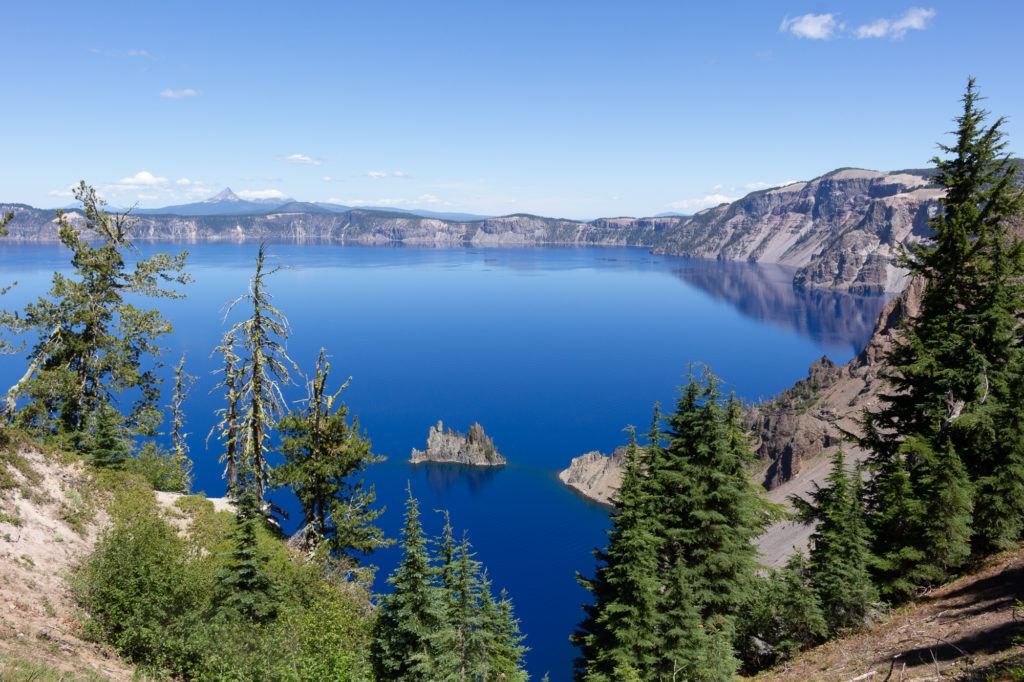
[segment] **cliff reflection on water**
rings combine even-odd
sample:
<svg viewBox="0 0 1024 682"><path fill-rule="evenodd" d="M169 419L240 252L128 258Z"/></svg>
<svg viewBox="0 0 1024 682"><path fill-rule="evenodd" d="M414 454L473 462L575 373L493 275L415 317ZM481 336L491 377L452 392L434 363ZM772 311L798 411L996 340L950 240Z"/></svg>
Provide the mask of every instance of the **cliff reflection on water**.
<svg viewBox="0 0 1024 682"><path fill-rule="evenodd" d="M799 290L792 285L794 270L783 266L711 260L687 260L674 271L684 281L704 291L717 300L727 302L746 316L795 331L829 347L842 348L856 354L865 346L871 335L878 317L891 295L858 295L831 290Z"/></svg>
<svg viewBox="0 0 1024 682"><path fill-rule="evenodd" d="M474 495L482 491L485 486L491 481L501 468L490 466L483 467L449 463L428 462L413 465L414 469L423 471L427 482L432 491L439 496L449 492L455 485L464 486Z"/></svg>

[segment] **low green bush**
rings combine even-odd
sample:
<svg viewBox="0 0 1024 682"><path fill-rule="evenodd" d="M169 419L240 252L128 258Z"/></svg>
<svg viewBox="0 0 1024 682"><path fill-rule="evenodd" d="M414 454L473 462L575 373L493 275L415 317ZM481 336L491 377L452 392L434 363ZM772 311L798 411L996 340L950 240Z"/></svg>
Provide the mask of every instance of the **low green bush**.
<svg viewBox="0 0 1024 682"><path fill-rule="evenodd" d="M364 654L369 646L372 612L366 590L329 577L320 562L308 561L287 549L278 537L261 524L257 535L259 551L266 557L266 569L275 583L276 619L257 624L218 608L218 576L229 559L234 516L214 511L212 503L199 497L183 497L175 507L187 521L185 534L166 520L146 479L134 473L104 470L97 474L97 485L110 495L108 509L113 523L74 577L74 590L87 615L86 632L96 640L108 643L144 670L190 679L237 681L368 680L370 676Z"/></svg>

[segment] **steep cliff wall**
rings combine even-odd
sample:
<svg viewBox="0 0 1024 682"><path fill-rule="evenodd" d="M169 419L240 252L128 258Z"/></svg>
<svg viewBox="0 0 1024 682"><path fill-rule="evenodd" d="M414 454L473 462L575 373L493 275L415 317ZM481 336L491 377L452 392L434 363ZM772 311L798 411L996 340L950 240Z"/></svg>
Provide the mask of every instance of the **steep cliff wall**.
<svg viewBox="0 0 1024 682"><path fill-rule="evenodd" d="M857 292L901 290L905 274L893 265L892 257L899 244L928 237L927 222L942 192L928 185L923 172L885 173L844 168L813 180L762 191L688 217L603 218L587 222L520 214L470 221L457 221L377 210L328 211L311 204L290 204L263 214L186 216L150 214L138 215L137 239L176 241L249 241L262 240L327 241L366 244L404 243L429 246L592 245L646 247L665 254L725 260L773 263L800 268L793 283L803 288L832 288ZM9 240L56 241L57 237L56 212L17 204L0 205L0 214L14 212Z"/></svg>

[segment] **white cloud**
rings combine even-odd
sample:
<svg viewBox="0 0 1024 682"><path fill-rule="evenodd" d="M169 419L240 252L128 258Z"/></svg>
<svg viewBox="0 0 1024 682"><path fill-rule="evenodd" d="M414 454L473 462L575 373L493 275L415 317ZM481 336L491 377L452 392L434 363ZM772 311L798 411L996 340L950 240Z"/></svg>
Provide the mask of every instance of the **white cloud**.
<svg viewBox="0 0 1024 682"><path fill-rule="evenodd" d="M88 52L112 58L133 58L156 59L151 53L144 49L135 48L124 51L109 50L97 48L90 48Z"/></svg>
<svg viewBox="0 0 1024 682"><path fill-rule="evenodd" d="M405 172L398 170L389 172L385 171L372 170L365 173L365 176L375 179L381 179L390 177L399 178L409 178L410 176Z"/></svg>
<svg viewBox="0 0 1024 682"><path fill-rule="evenodd" d="M332 182L333 179L332 176L330 176L326 175L322 178L324 182Z"/></svg>
<svg viewBox="0 0 1024 682"><path fill-rule="evenodd" d="M322 161L304 154L295 153L284 157L286 161L297 164L306 165L312 165L316 166L321 165Z"/></svg>
<svg viewBox="0 0 1024 682"><path fill-rule="evenodd" d="M282 199L287 197L282 191L275 189L267 189L265 190L243 190L236 193L240 198L249 200L272 199Z"/></svg>
<svg viewBox="0 0 1024 682"><path fill-rule="evenodd" d="M769 188L773 186L772 184L766 182L760 181L746 183L742 188L749 191L755 191Z"/></svg>
<svg viewBox="0 0 1024 682"><path fill-rule="evenodd" d="M870 23L859 26L855 32L857 38L888 38L892 40L898 40L903 38L909 30L924 30L937 12L933 9L929 8L911 7L900 16L892 19L879 19Z"/></svg>
<svg viewBox="0 0 1024 682"><path fill-rule="evenodd" d="M107 187L108 191L118 192L139 190L146 188L162 188L168 186L170 181L164 177L157 176L147 170L142 170L131 176L125 177Z"/></svg>
<svg viewBox="0 0 1024 682"><path fill-rule="evenodd" d="M176 89L167 88L160 92L160 96L164 98L173 99L178 99L195 97L199 95L199 91L192 88Z"/></svg>
<svg viewBox="0 0 1024 682"><path fill-rule="evenodd" d="M53 189L48 192L48 195L52 197L68 198L73 197L74 186L70 186L66 189Z"/></svg>
<svg viewBox="0 0 1024 682"><path fill-rule="evenodd" d="M843 30L844 24L838 21L837 16L831 13L821 14L813 14L810 13L791 18L786 16L779 27L779 31L784 33L788 32L799 38L818 40L828 40L834 37L837 32Z"/></svg>
<svg viewBox="0 0 1024 682"><path fill-rule="evenodd" d="M691 212L725 203L736 201L739 197L726 195L721 193L711 193L699 198L686 199L670 203L669 206L675 210L683 212Z"/></svg>

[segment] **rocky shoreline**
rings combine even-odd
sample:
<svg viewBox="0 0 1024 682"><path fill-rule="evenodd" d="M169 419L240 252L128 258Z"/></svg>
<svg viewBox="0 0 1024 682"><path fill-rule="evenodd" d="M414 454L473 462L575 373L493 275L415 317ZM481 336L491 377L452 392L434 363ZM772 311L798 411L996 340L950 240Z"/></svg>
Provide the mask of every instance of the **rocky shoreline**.
<svg viewBox="0 0 1024 682"><path fill-rule="evenodd" d="M478 423L474 423L467 434L462 434L450 428L446 429L440 419L435 426L430 427L425 450L413 449L409 462L414 464L427 463L446 463L485 467L504 466L507 462L495 447L492 439L486 435L482 426Z"/></svg>
<svg viewBox="0 0 1024 682"><path fill-rule="evenodd" d="M589 452L572 459L568 468L558 472L558 479L564 484L590 500L610 507L613 503L613 496L620 486L627 452L626 447L620 446L609 455L596 451Z"/></svg>
<svg viewBox="0 0 1024 682"><path fill-rule="evenodd" d="M662 254L741 262L773 263L797 269L793 283L800 288L862 292L901 291L907 274L895 265L892 257L900 245L928 238L928 218L934 211L942 191L931 185L925 170L889 172L845 168L836 170L808 181L753 192L744 197L688 216L616 217L584 221L517 214L474 220L451 220L369 209L328 210L313 204L294 202L256 214L230 215L182 215L146 213L134 216L139 222L134 236L138 240L191 242L220 241L239 242L273 240L365 244L409 244L425 246L626 246L647 248ZM0 204L0 214L13 213L8 240L27 242L57 241L56 211L19 204ZM74 209L67 211L70 221L82 220Z"/></svg>
<svg viewBox="0 0 1024 682"><path fill-rule="evenodd" d="M812 364L806 377L773 399L747 408L746 421L762 465L757 473L766 489L775 490L799 478L843 443L850 460L859 460L863 455L854 444L844 441L843 433L856 432L863 410L876 407L883 382L880 376L883 355L890 346L902 320L919 310L922 286L916 281L882 311L871 339L861 353L845 365L839 367L825 356ZM595 502L610 505L621 480L626 448L618 447L612 455L590 452L573 459L568 467L557 474L560 481Z"/></svg>

